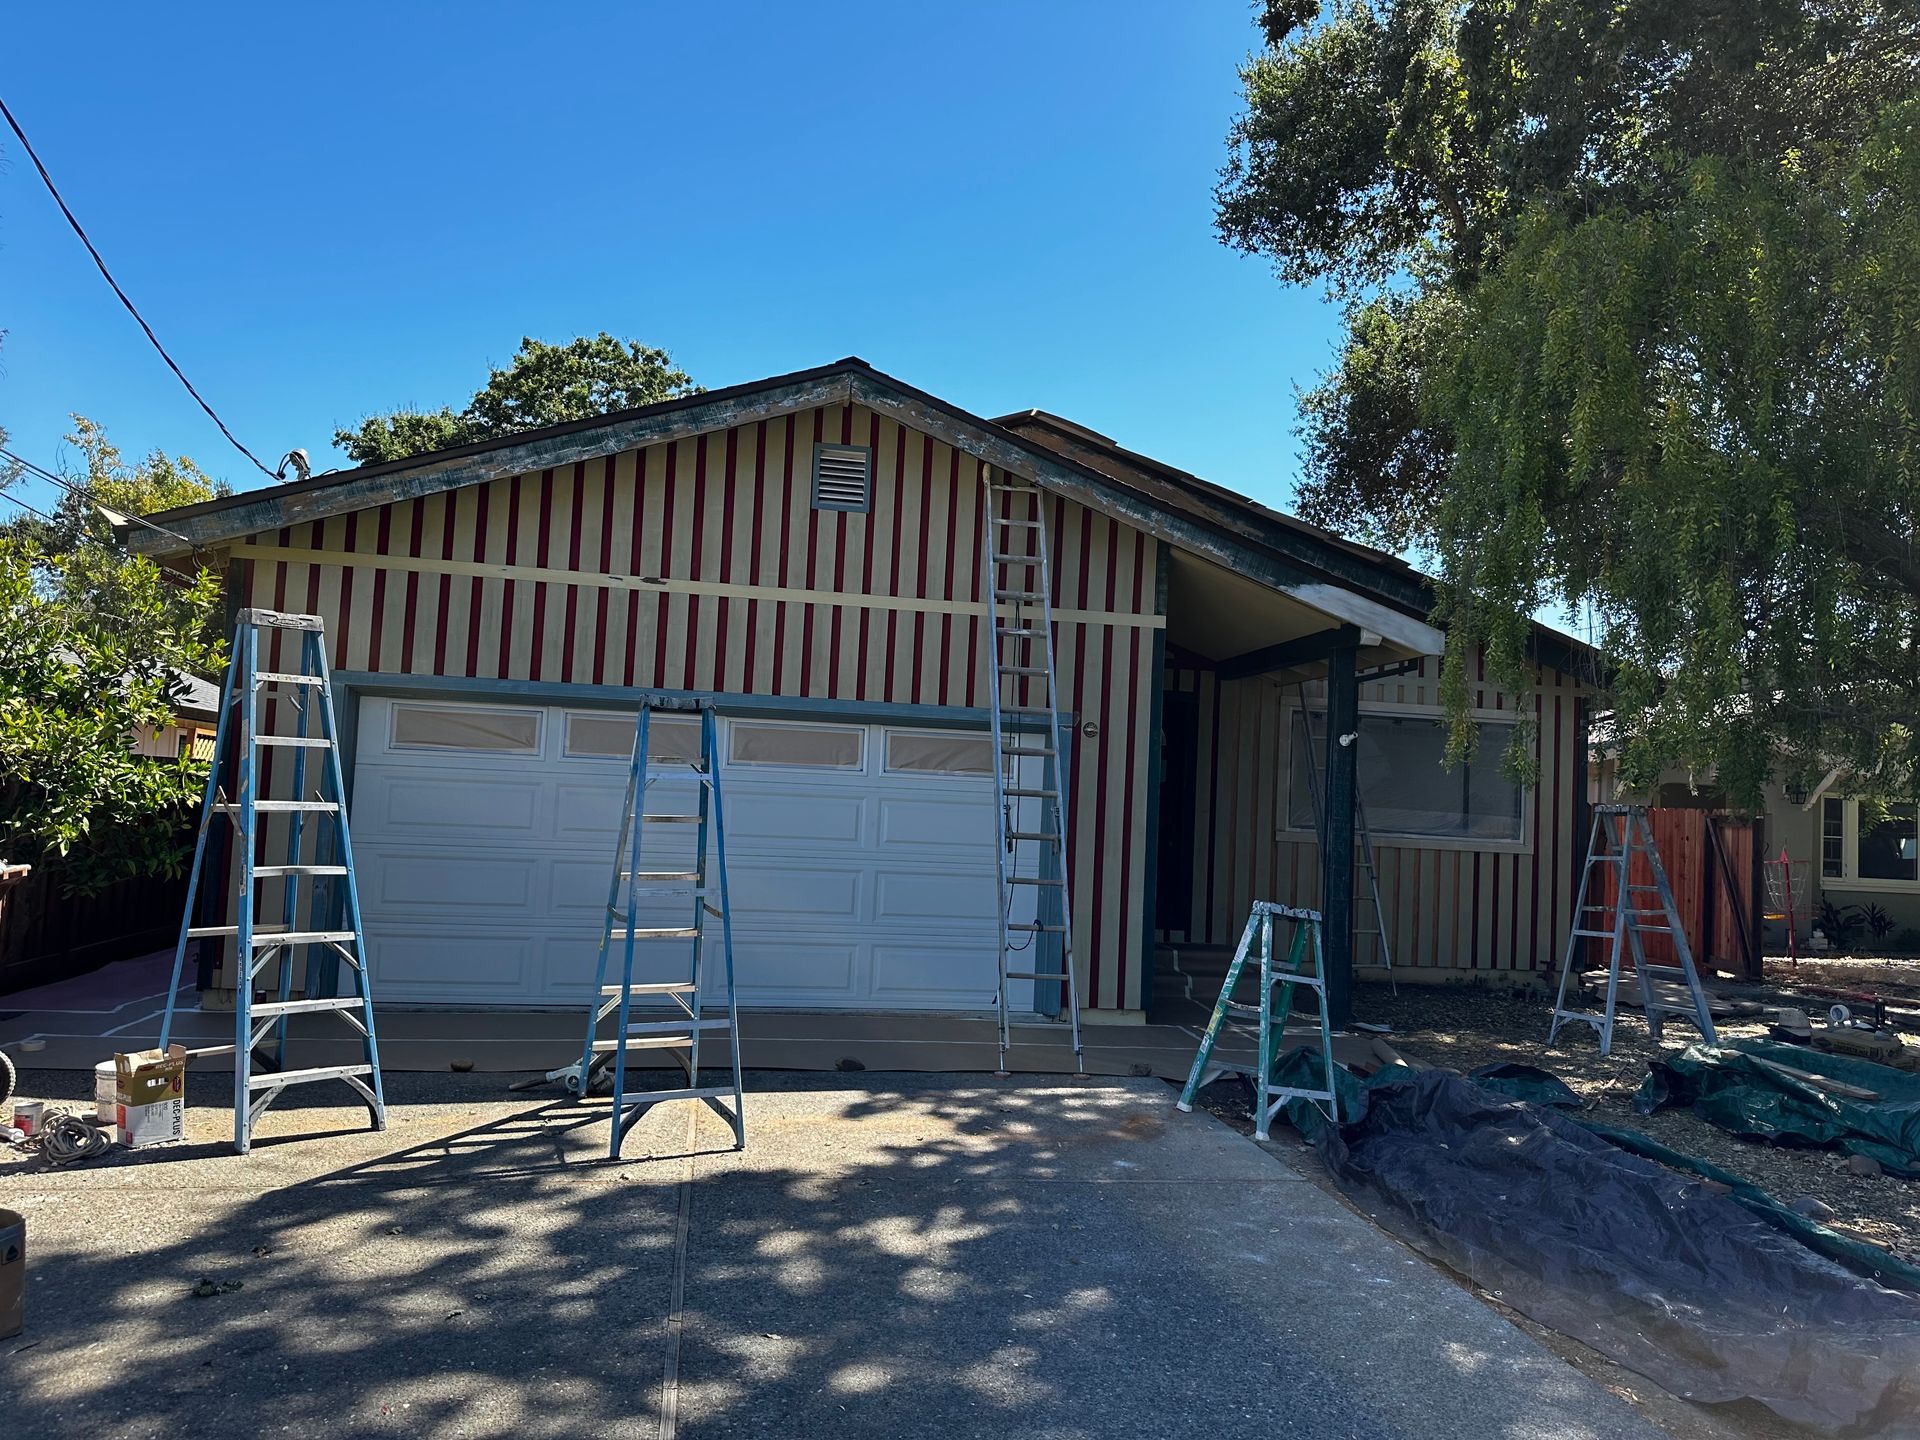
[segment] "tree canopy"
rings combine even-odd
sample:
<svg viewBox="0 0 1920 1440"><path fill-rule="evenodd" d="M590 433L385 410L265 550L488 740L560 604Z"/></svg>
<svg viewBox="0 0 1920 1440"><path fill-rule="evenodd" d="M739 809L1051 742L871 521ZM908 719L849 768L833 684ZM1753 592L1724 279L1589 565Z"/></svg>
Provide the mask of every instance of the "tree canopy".
<svg viewBox="0 0 1920 1440"><path fill-rule="evenodd" d="M1299 502L1307 517L1419 555L1436 569L1449 644L1444 674L1459 746L1467 742L1465 664L1483 646L1493 677L1523 689L1533 613L1557 606L1591 616L1616 708L1624 780L1643 786L1670 765L1713 774L1739 803L1755 804L1766 778L1816 778L1840 764L1861 788L1911 788L1920 748L1920 553L1920 87L1920 7L1911 0L1373 0L1272 0L1263 13L1267 47L1241 68L1246 101L1215 198L1224 241L1271 258L1283 279L1326 284L1347 307L1337 364L1301 401L1308 460Z"/></svg>
<svg viewBox="0 0 1920 1440"><path fill-rule="evenodd" d="M698 390L686 373L674 367L667 351L602 333L555 346L526 336L507 368L490 367L487 383L457 412L447 406L427 411L403 409L368 417L354 427L337 429L333 440L357 465L378 463L675 398Z"/></svg>
<svg viewBox="0 0 1920 1440"><path fill-rule="evenodd" d="M128 515L209 498L226 490L189 460L155 453L129 466L96 423L75 415L75 433L68 437L86 461L48 521L26 514L0 527L0 856L55 869L63 889L84 895L132 875L177 872L192 843L186 827L206 776L204 760L140 756L132 750L136 731L167 726L185 675L217 673L225 658L218 628L220 583L211 569L190 577L166 573L148 559L127 555L97 504Z"/></svg>

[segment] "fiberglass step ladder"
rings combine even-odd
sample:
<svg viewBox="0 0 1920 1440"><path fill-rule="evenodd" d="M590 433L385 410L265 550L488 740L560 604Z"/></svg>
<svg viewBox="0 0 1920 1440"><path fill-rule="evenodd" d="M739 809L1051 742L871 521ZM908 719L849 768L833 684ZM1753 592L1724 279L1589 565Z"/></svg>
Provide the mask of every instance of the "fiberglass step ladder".
<svg viewBox="0 0 1920 1440"><path fill-rule="evenodd" d="M1067 786L1060 754L1044 492L1034 482L983 466L982 576L990 643L988 661L998 843L996 853L1000 894L997 1008L999 1053L998 1074L1006 1075L1012 1037L1008 982L1033 981L1036 1011L1041 1008L1043 986L1059 986L1068 1023L1077 1073L1085 1072L1072 951L1072 926L1067 875ZM1034 895L1033 920L1013 919L1021 892ZM1021 866L1023 844L1029 865Z"/></svg>
<svg viewBox="0 0 1920 1440"><path fill-rule="evenodd" d="M596 972L594 1007L590 1010L580 1062L552 1075L578 1093L586 1093L599 1069L611 1067L612 1103L609 1156L617 1159L626 1133L655 1105L682 1099L704 1101L730 1124L737 1149L744 1149L744 1109L716 720L711 700L659 698L640 709ZM630 1106L625 1098L628 1051L664 1048L685 1072L683 1088L641 1092ZM665 759L650 754L651 718L656 712L698 711L700 733L698 758ZM643 833L652 826L697 825L691 864L677 857L673 869L642 870ZM662 942L691 945L687 978L635 980L636 945ZM717 919L725 988L724 1017L704 1015L700 997L708 918ZM649 812L645 792L655 781L690 778L698 787L698 808L691 813ZM731 1084L700 1085L700 1049L703 1036L724 1037L730 1050ZM690 909L685 923L656 926L641 925L640 902L649 899L684 902ZM633 1000L666 1002L665 1019L633 1019ZM608 983L609 957L618 941L621 956L619 981ZM600 1039L598 1026L610 1015L618 1015L613 1036Z"/></svg>
<svg viewBox="0 0 1920 1440"><path fill-rule="evenodd" d="M1639 991L1651 1038L1660 1041L1663 1015L1672 1014L1692 1021L1711 1046L1718 1043L1709 1007L1644 805L1604 804L1595 806L1587 856L1583 866L1548 1038L1551 1045L1563 1021L1589 1023L1598 1033L1602 1056L1610 1053L1624 950L1630 947ZM1567 990L1577 961L1588 939L1610 939L1608 973L1602 1013L1567 1008ZM1642 936L1669 935L1680 963L1675 967L1648 963ZM1593 875L1611 871L1612 893L1610 901L1588 901ZM1682 980L1687 988L1687 1004L1663 996L1654 984ZM1635 883L1631 877L1634 856L1646 856L1653 883ZM1611 911L1611 920L1602 927L1585 924L1587 914ZM1658 908L1649 908L1635 896L1656 896Z"/></svg>
<svg viewBox="0 0 1920 1440"><path fill-rule="evenodd" d="M1386 969L1392 993L1397 996L1397 988L1374 851L1363 798L1356 780L1354 799L1355 836L1359 861L1367 879L1374 919L1372 928L1356 924L1353 931L1354 936L1375 936L1380 958ZM1293 713L1296 744L1304 743L1307 757L1306 771L1316 837L1323 846L1326 832L1320 786L1320 766L1325 760L1324 742L1316 732L1315 715L1306 705L1303 688L1300 703Z"/></svg>
<svg viewBox="0 0 1920 1440"><path fill-rule="evenodd" d="M189 1050L191 1056L234 1056L234 1145L247 1154L259 1115L289 1086L338 1078L368 1105L374 1131L387 1128L367 957L348 825L322 618L248 609L239 611L201 812L185 906L159 1042L167 1048L189 940L235 938L235 1043ZM357 1063L297 1069L284 1068L290 1015L336 1014L359 1039L362 1059ZM196 896L206 877L209 835L215 818L228 819L240 877L233 925L192 925ZM345 961L353 977L353 994L293 998L294 957L305 951L307 988L311 991L329 953ZM284 631L296 637L301 657L292 671L263 671L258 667L261 632ZM262 750L291 750L291 799L261 798ZM292 706L297 725L293 735L261 734L259 708L264 690ZM275 927L258 923L261 880L282 880L281 919ZM309 862L304 852L307 815L318 816L320 838L331 838L331 861ZM285 862L261 863L274 816L285 815ZM255 1001L254 982L278 959L278 999ZM234 797L227 797L219 780L230 762L237 780ZM310 883L304 892L307 928L302 929L302 882L337 881L337 892ZM308 786L309 753L318 752L320 775ZM340 920L326 923L335 898ZM271 1055L260 1053L272 1033Z"/></svg>

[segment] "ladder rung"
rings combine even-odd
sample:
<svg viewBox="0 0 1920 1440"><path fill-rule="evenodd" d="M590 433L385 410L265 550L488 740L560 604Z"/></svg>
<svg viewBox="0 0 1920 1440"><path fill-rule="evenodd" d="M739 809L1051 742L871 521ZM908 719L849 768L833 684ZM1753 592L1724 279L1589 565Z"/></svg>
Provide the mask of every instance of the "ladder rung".
<svg viewBox="0 0 1920 1440"><path fill-rule="evenodd" d="M998 601L1020 603L1037 603L1046 598L1040 593L1027 591L1007 590L996 590L993 597Z"/></svg>
<svg viewBox="0 0 1920 1440"><path fill-rule="evenodd" d="M1023 933L1048 934L1064 934L1068 931L1065 926L1052 924L1027 922L1013 922L1006 925L1008 931Z"/></svg>
<svg viewBox="0 0 1920 1440"><path fill-rule="evenodd" d="M1006 878L1008 884L1013 885L1019 884L1049 887L1058 887L1064 884L1063 880L1057 877L1051 878L1016 876L1010 876Z"/></svg>
<svg viewBox="0 0 1920 1440"><path fill-rule="evenodd" d="M322 875L345 876L348 872L344 865L322 864L284 864L280 865L263 865L252 867L251 874L258 878L267 878L294 875Z"/></svg>
<svg viewBox="0 0 1920 1440"><path fill-rule="evenodd" d="M1227 1009L1228 1015L1237 1018L1258 1019L1262 1013L1260 1007L1233 1002L1229 1002Z"/></svg>
<svg viewBox="0 0 1920 1440"><path fill-rule="evenodd" d="M258 671L253 677L256 684L284 684L320 686L325 684L325 677L288 672L276 672Z"/></svg>
<svg viewBox="0 0 1920 1440"><path fill-rule="evenodd" d="M994 523L1021 528L1038 528L1041 522L1037 520L1028 518L1026 519L994 515L989 517Z"/></svg>
<svg viewBox="0 0 1920 1440"><path fill-rule="evenodd" d="M1037 832L1009 831L1006 837L1015 840L1031 840L1058 841L1062 838L1058 834L1047 832Z"/></svg>
<svg viewBox="0 0 1920 1440"><path fill-rule="evenodd" d="M601 996L617 996L623 993L632 994L693 994L697 986L690 982L637 982L629 985L603 985L600 990Z"/></svg>
<svg viewBox="0 0 1920 1440"><path fill-rule="evenodd" d="M1013 665L1003 664L997 667L1001 674L1033 676L1045 676L1049 673L1045 667L1039 666Z"/></svg>
<svg viewBox="0 0 1920 1440"><path fill-rule="evenodd" d="M1067 978L1063 973L1053 972L1048 973L1005 971L1005 978L1024 980L1064 982Z"/></svg>
<svg viewBox="0 0 1920 1440"><path fill-rule="evenodd" d="M636 940L691 938L700 934L698 927L634 927L620 928L616 927L610 931L610 938L625 938L629 936Z"/></svg>
<svg viewBox="0 0 1920 1440"><path fill-rule="evenodd" d="M344 1010L361 1008L363 1001L357 996L348 996L280 1001L256 1002L251 1004L250 1012L253 1017L274 1016Z"/></svg>
<svg viewBox="0 0 1920 1440"><path fill-rule="evenodd" d="M256 1090L344 1077L371 1075L374 1069L368 1063L283 1071L248 1076L248 1089Z"/></svg>
<svg viewBox="0 0 1920 1440"><path fill-rule="evenodd" d="M621 871L619 878L623 880L648 881L693 881L699 878L698 872L692 871L668 871L634 872Z"/></svg>
<svg viewBox="0 0 1920 1440"><path fill-rule="evenodd" d="M1029 638L1039 638L1045 636L1048 631L1043 627L1010 626L996 625L996 633L1001 636L1005 636Z"/></svg>
<svg viewBox="0 0 1920 1440"><path fill-rule="evenodd" d="M267 735L256 735L253 742L257 745L275 747L314 748L330 748L333 742L323 737L314 737Z"/></svg>
<svg viewBox="0 0 1920 1440"><path fill-rule="evenodd" d="M737 1093L732 1085L693 1087L661 1091L645 1091L628 1106L628 1112L641 1107L673 1100L731 1097Z"/></svg>
<svg viewBox="0 0 1920 1440"><path fill-rule="evenodd" d="M265 934L257 933L252 938L253 945L257 947L281 946L320 943L342 943L356 940L356 933L352 931L286 931Z"/></svg>
<svg viewBox="0 0 1920 1440"><path fill-rule="evenodd" d="M1021 564L1029 566L1039 566L1045 557L1039 554L1019 554L997 551L992 553L992 558L995 563L1014 564Z"/></svg>
<svg viewBox="0 0 1920 1440"><path fill-rule="evenodd" d="M339 810L338 802L279 800L259 800L253 803L255 811L261 813L314 812L333 813ZM228 814L238 814L243 807L237 802L219 802L213 807L215 811Z"/></svg>
<svg viewBox="0 0 1920 1440"><path fill-rule="evenodd" d="M655 1022L640 1022L630 1023L626 1032L629 1036L665 1035L697 1031L705 1032L730 1028L732 1021L721 1017L699 1019L681 1018Z"/></svg>
<svg viewBox="0 0 1920 1440"><path fill-rule="evenodd" d="M704 898L708 891L702 887L682 887L633 887L627 892L636 898L647 897L683 899ZM631 921L624 911L615 906L607 906L607 912L618 919Z"/></svg>
<svg viewBox="0 0 1920 1440"><path fill-rule="evenodd" d="M1010 756L1030 756L1051 757L1056 752L1050 747L1003 747L1000 754Z"/></svg>
<svg viewBox="0 0 1920 1440"><path fill-rule="evenodd" d="M256 927L253 939L256 945L275 943L299 943L304 940L313 938L350 940L354 938L354 932L290 932L273 930L266 927ZM188 927L187 938L209 938L237 936L239 929L237 924L212 926Z"/></svg>
<svg viewBox="0 0 1920 1440"><path fill-rule="evenodd" d="M1615 932L1611 930L1576 929L1571 932L1573 936L1596 938L1611 938Z"/></svg>
<svg viewBox="0 0 1920 1440"><path fill-rule="evenodd" d="M673 1048L691 1048L691 1037L684 1033L676 1036L630 1037L626 1043L626 1049ZM620 1041L616 1039L594 1041L592 1049L598 1053L611 1053L620 1048Z"/></svg>
<svg viewBox="0 0 1920 1440"><path fill-rule="evenodd" d="M654 824L665 823L673 824L684 823L700 823L702 819L700 815L674 814L653 814L649 813L639 816L640 820L646 824Z"/></svg>
<svg viewBox="0 0 1920 1440"><path fill-rule="evenodd" d="M1058 791L1051 789L1021 788L1009 787L1002 792L1007 796L1012 797L1037 798L1057 798Z"/></svg>

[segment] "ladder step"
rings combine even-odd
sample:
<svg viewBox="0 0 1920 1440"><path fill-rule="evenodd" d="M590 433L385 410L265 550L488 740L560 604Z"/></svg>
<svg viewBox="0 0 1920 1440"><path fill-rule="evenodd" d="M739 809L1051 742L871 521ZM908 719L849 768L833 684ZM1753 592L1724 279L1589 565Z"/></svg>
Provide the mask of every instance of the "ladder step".
<svg viewBox="0 0 1920 1440"><path fill-rule="evenodd" d="M1058 887L1063 885L1064 881L1058 877L1050 878L1015 876L1008 876L1007 883L1011 885L1028 885L1044 887Z"/></svg>
<svg viewBox="0 0 1920 1440"><path fill-rule="evenodd" d="M692 871L653 871L631 872L622 870L619 876L620 880L649 881L693 881L699 878L698 872Z"/></svg>
<svg viewBox="0 0 1920 1440"><path fill-rule="evenodd" d="M1028 756L1051 757L1056 753L1051 747L1003 747L1000 753L1007 756Z"/></svg>
<svg viewBox="0 0 1920 1440"><path fill-rule="evenodd" d="M1043 934L1067 934L1066 926L1052 924L1025 922L1007 923L1006 929L1012 932Z"/></svg>
<svg viewBox="0 0 1920 1440"><path fill-rule="evenodd" d="M346 866L329 864L286 864L282 865L261 865L252 867L251 874L258 878L266 878L299 875L320 876L318 875L343 876L348 873Z"/></svg>
<svg viewBox="0 0 1920 1440"><path fill-rule="evenodd" d="M251 1075L247 1078L250 1091L352 1076L365 1076L373 1074L373 1066L366 1064L310 1068Z"/></svg>
<svg viewBox="0 0 1920 1440"><path fill-rule="evenodd" d="M1570 933L1577 937L1600 938L1611 938L1614 932L1610 930L1581 929L1577 928Z"/></svg>
<svg viewBox="0 0 1920 1440"><path fill-rule="evenodd" d="M684 1033L676 1036L630 1037L626 1043L626 1049L679 1048L691 1048L691 1037ZM597 1053L613 1053L621 1047L618 1039L595 1040L592 1048Z"/></svg>
<svg viewBox="0 0 1920 1440"><path fill-rule="evenodd" d="M357 996L347 996L279 1001L257 1002L251 1004L250 1011L253 1018L357 1009L361 1008L364 1002Z"/></svg>
<svg viewBox="0 0 1920 1440"><path fill-rule="evenodd" d="M993 515L989 518L995 523L1011 527L1028 528L1038 528L1042 522L1034 519L1025 519Z"/></svg>
<svg viewBox="0 0 1920 1440"><path fill-rule="evenodd" d="M690 938L700 935L699 927L686 926L684 927L616 927L609 931L610 938L626 938L630 935L634 940L648 940Z"/></svg>
<svg viewBox="0 0 1920 1440"><path fill-rule="evenodd" d="M656 1022L640 1022L630 1023L626 1033L630 1036L666 1035L696 1031L706 1032L731 1028L731 1021L723 1017L696 1019L685 1017Z"/></svg>
<svg viewBox="0 0 1920 1440"><path fill-rule="evenodd" d="M343 943L357 940L356 932L351 931L289 931L264 934L256 933L251 941L255 947L264 947L322 943Z"/></svg>
<svg viewBox="0 0 1920 1440"><path fill-rule="evenodd" d="M259 746L321 749L331 748L332 742L324 737L313 737L266 735L256 735L253 742Z"/></svg>
<svg viewBox="0 0 1920 1440"><path fill-rule="evenodd" d="M646 813L638 818L645 824L686 824L701 823L702 817L696 814L691 815L683 814L658 814Z"/></svg>
<svg viewBox="0 0 1920 1440"><path fill-rule="evenodd" d="M282 684L316 686L325 685L325 677L288 672L258 671L253 676L256 684Z"/></svg>
<svg viewBox="0 0 1920 1440"><path fill-rule="evenodd" d="M994 597L997 601L1019 603L1037 603L1047 598L1038 592L1011 590L995 590Z"/></svg>
<svg viewBox="0 0 1920 1440"><path fill-rule="evenodd" d="M992 556L994 563L1013 564L1021 564L1029 566L1039 566L1043 561L1045 557L1039 554L1019 554L995 551Z"/></svg>
<svg viewBox="0 0 1920 1440"><path fill-rule="evenodd" d="M1042 638L1048 633L1044 627L996 625L996 634L1005 637L1028 638Z"/></svg>
<svg viewBox="0 0 1920 1440"><path fill-rule="evenodd" d="M1050 672L1043 666L1011 665L1003 664L997 667L1002 674L1031 676L1045 676Z"/></svg>
<svg viewBox="0 0 1920 1440"><path fill-rule="evenodd" d="M1059 834L1047 832L1035 832L1011 831L1007 833L1007 838L1015 840L1051 841L1058 842L1061 838Z"/></svg>
<svg viewBox="0 0 1920 1440"><path fill-rule="evenodd" d="M626 985L603 985L600 989L601 996L617 996L623 994L693 994L697 986L690 982L637 982Z"/></svg>
<svg viewBox="0 0 1920 1440"><path fill-rule="evenodd" d="M693 1087L662 1091L645 1091L628 1106L629 1113L634 1109L674 1100L732 1097L736 1093L733 1085Z"/></svg>
<svg viewBox="0 0 1920 1440"><path fill-rule="evenodd" d="M278 800L257 800L253 807L257 813L283 813L302 812L335 813L340 809L338 802ZM242 808L238 802L217 802L213 808L216 812L227 814L239 814Z"/></svg>
<svg viewBox="0 0 1920 1440"><path fill-rule="evenodd" d="M1052 789L1006 787L1003 792L1006 796L1013 797L1036 798L1057 798L1058 792Z"/></svg>
<svg viewBox="0 0 1920 1440"><path fill-rule="evenodd" d="M1067 978L1064 974L1056 972L1027 972L1005 971L1006 978L1011 979L1042 981L1064 982Z"/></svg>

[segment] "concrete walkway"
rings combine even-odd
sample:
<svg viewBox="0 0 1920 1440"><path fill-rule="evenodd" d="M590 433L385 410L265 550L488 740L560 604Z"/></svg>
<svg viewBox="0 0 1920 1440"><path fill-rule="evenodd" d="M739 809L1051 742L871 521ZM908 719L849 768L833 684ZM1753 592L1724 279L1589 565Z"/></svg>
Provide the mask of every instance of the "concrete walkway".
<svg viewBox="0 0 1920 1440"><path fill-rule="evenodd" d="M1177 1114L1169 1087L1152 1080L981 1082L869 1074L756 1078L745 1154L731 1152L718 1119L683 1103L653 1112L609 1163L599 1105L504 1096L498 1076L393 1076L393 1128L383 1136L357 1131L365 1112L288 1106L269 1112L252 1157L231 1155L216 1075L195 1076L190 1144L62 1173L0 1162L0 1201L29 1217L29 1330L0 1344L3 1429L35 1440L288 1436L1001 1437L1042 1440L1106 1437L1657 1437L1657 1430L1251 1142L1203 1114Z"/></svg>

